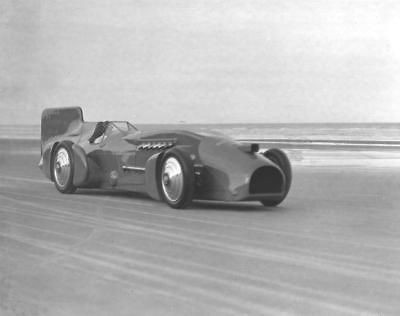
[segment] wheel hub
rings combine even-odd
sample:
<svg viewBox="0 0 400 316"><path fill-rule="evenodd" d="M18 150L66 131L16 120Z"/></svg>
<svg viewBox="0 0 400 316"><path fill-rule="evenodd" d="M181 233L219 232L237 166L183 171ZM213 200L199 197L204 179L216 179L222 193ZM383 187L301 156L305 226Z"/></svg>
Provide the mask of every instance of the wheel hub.
<svg viewBox="0 0 400 316"><path fill-rule="evenodd" d="M168 173L164 173L163 176L163 183L166 187L167 186L169 185L171 180L170 181L170 177Z"/></svg>

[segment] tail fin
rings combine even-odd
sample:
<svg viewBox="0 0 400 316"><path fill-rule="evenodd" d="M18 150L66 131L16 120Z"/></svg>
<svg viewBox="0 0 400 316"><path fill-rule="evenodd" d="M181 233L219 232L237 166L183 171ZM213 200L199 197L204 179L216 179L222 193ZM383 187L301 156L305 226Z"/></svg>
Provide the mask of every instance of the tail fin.
<svg viewBox="0 0 400 316"><path fill-rule="evenodd" d="M83 113L81 107L66 107L64 108L50 108L43 110L41 120L41 143L42 147L45 142L50 138L59 135L65 134L72 126L76 127L83 123Z"/></svg>

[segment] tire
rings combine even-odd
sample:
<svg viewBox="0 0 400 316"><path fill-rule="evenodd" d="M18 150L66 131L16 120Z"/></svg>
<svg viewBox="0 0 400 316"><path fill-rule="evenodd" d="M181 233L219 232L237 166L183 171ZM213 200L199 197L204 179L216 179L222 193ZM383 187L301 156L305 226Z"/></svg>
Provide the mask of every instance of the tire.
<svg viewBox="0 0 400 316"><path fill-rule="evenodd" d="M158 176L159 188L162 198L171 208L181 209L186 207L191 203L194 192L194 171L192 162L185 154L175 149L173 149L166 153L162 159L159 171L159 178Z"/></svg>
<svg viewBox="0 0 400 316"><path fill-rule="evenodd" d="M290 189L292 181L292 171L290 162L286 154L281 150L276 148L272 148L263 153L264 156L280 167L283 172L285 176L285 192L283 196L278 199L264 200L259 201L265 206L275 206L281 203L286 197Z"/></svg>
<svg viewBox="0 0 400 316"><path fill-rule="evenodd" d="M51 170L52 174L52 178L54 182L56 188L59 192L67 194L73 193L77 190L73 183L74 165L72 148L70 144L65 142L60 142L56 147L52 156Z"/></svg>

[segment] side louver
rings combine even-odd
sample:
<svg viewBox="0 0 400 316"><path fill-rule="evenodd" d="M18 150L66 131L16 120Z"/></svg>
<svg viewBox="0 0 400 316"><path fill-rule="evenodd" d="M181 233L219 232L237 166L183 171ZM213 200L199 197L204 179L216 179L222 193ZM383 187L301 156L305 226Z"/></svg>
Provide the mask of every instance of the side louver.
<svg viewBox="0 0 400 316"><path fill-rule="evenodd" d="M171 142L145 142L140 144L139 144L137 148L139 150L161 150L173 147L175 143Z"/></svg>

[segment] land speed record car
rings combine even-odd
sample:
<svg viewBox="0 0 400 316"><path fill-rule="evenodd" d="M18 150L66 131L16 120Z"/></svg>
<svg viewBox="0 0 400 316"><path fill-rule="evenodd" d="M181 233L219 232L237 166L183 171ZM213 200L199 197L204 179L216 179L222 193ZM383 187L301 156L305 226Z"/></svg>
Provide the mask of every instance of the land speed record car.
<svg viewBox="0 0 400 316"><path fill-rule="evenodd" d="M291 185L292 175L290 162L284 152L278 149L270 149L260 153L258 144L239 143L228 137L210 133L198 133L182 130L140 131L134 125L124 121L84 122L81 107L51 108L43 110L41 121L41 155L39 166L47 178L54 182L56 189L62 193L73 193L78 188L118 189L144 193L157 200L162 200L174 208L185 208L194 200L247 201L259 201L266 206L275 206L282 202L288 194Z"/></svg>

